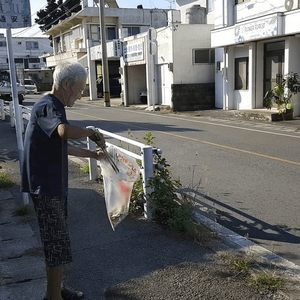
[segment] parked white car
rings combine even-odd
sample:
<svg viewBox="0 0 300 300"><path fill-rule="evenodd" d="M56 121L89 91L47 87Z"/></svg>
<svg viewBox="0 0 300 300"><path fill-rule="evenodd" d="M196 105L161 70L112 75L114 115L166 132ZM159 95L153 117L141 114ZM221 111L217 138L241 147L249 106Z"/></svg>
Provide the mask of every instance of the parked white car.
<svg viewBox="0 0 300 300"><path fill-rule="evenodd" d="M0 83L0 99L2 99L8 101L12 101L12 90L10 82L5 80L1 80ZM18 99L21 105L24 99L25 89L25 87L19 83L16 84L17 87Z"/></svg>
<svg viewBox="0 0 300 300"><path fill-rule="evenodd" d="M32 79L24 79L25 93L28 94L33 93L33 94L37 93L37 87L35 83Z"/></svg>

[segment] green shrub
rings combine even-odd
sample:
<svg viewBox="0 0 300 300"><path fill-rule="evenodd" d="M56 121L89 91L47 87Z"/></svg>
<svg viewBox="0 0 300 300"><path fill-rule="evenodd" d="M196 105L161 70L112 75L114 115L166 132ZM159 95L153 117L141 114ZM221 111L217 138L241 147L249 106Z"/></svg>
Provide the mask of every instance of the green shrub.
<svg viewBox="0 0 300 300"><path fill-rule="evenodd" d="M89 173L89 165L84 165L86 166L82 167L82 171L87 174Z"/></svg>
<svg viewBox="0 0 300 300"><path fill-rule="evenodd" d="M26 205L18 207L15 211L15 215L20 216L25 216L30 214L30 209L28 205Z"/></svg>
<svg viewBox="0 0 300 300"><path fill-rule="evenodd" d="M8 176L7 174L0 173L0 188L9 188L13 186L14 184Z"/></svg>
<svg viewBox="0 0 300 300"><path fill-rule="evenodd" d="M172 179L170 172L169 165L166 160L158 152L154 154L154 161L157 167L154 170L154 176L149 181L149 186L153 191L151 195L147 195L151 204L151 208L153 220L157 223L168 226L171 231L177 234L185 234L192 237L202 244L209 242L215 235L203 225L194 223L191 219L193 208L190 202L182 200L178 190L181 186L181 181ZM130 207L130 212L143 212L144 196L142 177L138 182L136 182L133 188ZM152 145L154 139L153 135L150 131L144 138L146 141L146 145ZM137 162L141 165L141 161Z"/></svg>

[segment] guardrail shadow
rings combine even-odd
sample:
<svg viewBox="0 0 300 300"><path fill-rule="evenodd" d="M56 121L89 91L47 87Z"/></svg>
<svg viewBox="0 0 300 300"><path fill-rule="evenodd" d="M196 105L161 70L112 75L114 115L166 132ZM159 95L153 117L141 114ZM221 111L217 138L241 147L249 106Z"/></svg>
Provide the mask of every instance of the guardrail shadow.
<svg viewBox="0 0 300 300"><path fill-rule="evenodd" d="M241 210L233 207L218 200L208 196L200 192L188 188L182 190L185 192L191 192L199 196L203 199L196 201L201 205L208 206L209 215L208 217L215 219L218 223L242 236L252 239L295 244L300 244L300 237L290 232L291 230L298 232L300 236L300 228L291 228L287 226L279 225L272 225L266 222L248 214Z"/></svg>

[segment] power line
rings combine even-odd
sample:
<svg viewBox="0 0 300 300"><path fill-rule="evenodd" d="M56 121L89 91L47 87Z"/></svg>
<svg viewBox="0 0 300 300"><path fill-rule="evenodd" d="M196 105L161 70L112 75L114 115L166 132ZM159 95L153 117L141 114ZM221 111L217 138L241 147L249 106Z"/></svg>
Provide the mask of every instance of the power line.
<svg viewBox="0 0 300 300"><path fill-rule="evenodd" d="M67 0L64 2L46 16L40 20L30 27L24 29L14 34L14 36L20 36L20 35L25 33L30 30L32 30L33 27L38 25L44 20L48 17L50 16L63 6L67 4L70 0ZM47 24L47 26L49 26L53 25L56 21L60 19L65 15L69 14L70 12L71 11L77 7L80 6L80 3L78 3L73 6L73 7L69 9L67 7L67 11L66 11L60 16L54 20L49 24ZM32 17L36 14L37 16L37 12L36 12L31 15ZM41 9L41 10L47 6L48 5L44 5ZM40 32L40 30L35 33L35 34L39 34ZM46 25L43 26L44 28Z"/></svg>

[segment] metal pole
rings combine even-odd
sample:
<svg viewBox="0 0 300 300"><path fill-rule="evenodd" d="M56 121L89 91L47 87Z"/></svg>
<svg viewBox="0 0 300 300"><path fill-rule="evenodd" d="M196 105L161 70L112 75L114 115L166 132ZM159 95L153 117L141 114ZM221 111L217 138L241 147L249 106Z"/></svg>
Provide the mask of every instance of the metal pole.
<svg viewBox="0 0 300 300"><path fill-rule="evenodd" d="M0 100L1 106L1 116L2 120L5 120L5 113L4 104L4 100Z"/></svg>
<svg viewBox="0 0 300 300"><path fill-rule="evenodd" d="M7 28L6 30L7 38L7 45L8 57L10 73L10 76L12 91L13 104L14 108L15 122L17 141L18 150L19 154L19 158L20 170L22 165L23 159L23 154L24 150L22 132L22 125L20 108L19 104L18 97L16 82L15 66L13 53L12 42L11 28ZM23 193L23 200L25 205L29 203L28 196L28 194Z"/></svg>
<svg viewBox="0 0 300 300"><path fill-rule="evenodd" d="M145 196L144 212L145 218L150 221L152 219L152 215L151 206L148 196L149 195L153 192L152 188L149 187L149 179L153 177L153 169L154 171L153 164L153 147L151 146L144 146L142 149L142 168L143 182L144 198Z"/></svg>
<svg viewBox="0 0 300 300"><path fill-rule="evenodd" d="M99 6L100 26L101 43L102 53L102 63L103 83L103 89L104 103L105 107L110 107L110 100L109 79L109 73L108 66L107 53L106 36L105 23L104 4L104 0L100 0L99 2Z"/></svg>
<svg viewBox="0 0 300 300"><path fill-rule="evenodd" d="M89 172L90 180L96 180L98 177L97 164L97 160L96 160L92 158L88 158L89 166ZM91 141L89 137L87 137L87 148L90 150L96 150L96 146L95 142ZM87 126L86 128L90 129L95 130L95 127L91 126Z"/></svg>

